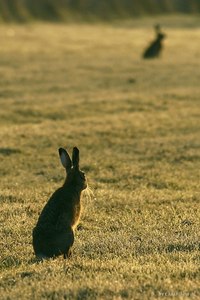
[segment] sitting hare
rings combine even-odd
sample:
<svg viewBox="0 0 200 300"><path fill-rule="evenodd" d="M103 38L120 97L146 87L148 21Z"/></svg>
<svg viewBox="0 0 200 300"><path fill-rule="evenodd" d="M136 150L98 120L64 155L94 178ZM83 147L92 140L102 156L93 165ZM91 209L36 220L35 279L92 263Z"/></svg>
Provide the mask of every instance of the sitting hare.
<svg viewBox="0 0 200 300"><path fill-rule="evenodd" d="M41 259L55 257L61 255L65 258L70 256L71 252L71 248L74 242L74 229L78 223L81 211L81 194L83 190L87 188L87 181L84 173L79 168L79 148L73 147L72 160L66 150L62 148L59 149L59 154L61 162L67 173L66 179L62 187L61 187L55 191L46 204L42 211L35 228L33 230L33 246L36 257L41 258Z"/></svg>
<svg viewBox="0 0 200 300"><path fill-rule="evenodd" d="M160 27L160 25L156 25L155 28L157 37L156 38L147 48L144 52L143 54L143 58L145 59L149 59L157 57L160 55L163 45L162 46L162 41L166 36L165 34L161 32Z"/></svg>

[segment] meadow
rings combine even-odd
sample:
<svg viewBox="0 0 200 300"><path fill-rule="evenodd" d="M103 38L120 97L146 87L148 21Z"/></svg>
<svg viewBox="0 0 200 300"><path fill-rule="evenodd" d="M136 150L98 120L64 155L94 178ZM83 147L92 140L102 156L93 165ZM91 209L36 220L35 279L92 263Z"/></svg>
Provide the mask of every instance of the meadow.
<svg viewBox="0 0 200 300"><path fill-rule="evenodd" d="M200 137L200 50L199 46L200 34L199 20L192 17L172 17L142 18L134 21L88 24L31 23L22 25L0 25L0 141L1 178L0 185L0 230L1 234L0 269L0 299L145 299L200 299L200 241L199 236L200 214L199 203ZM32 230L36 223L39 213L53 191L64 182L65 173L59 161L57 149L64 146L70 152L75 144L80 150L80 165L87 175L89 186L93 193L85 194L82 200L84 208L71 259L65 261L61 258L35 263L32 245ZM141 53L154 36L152 25L160 21L167 35L162 56L158 59L147 61L141 60Z"/></svg>
<svg viewBox="0 0 200 300"><path fill-rule="evenodd" d="M147 15L172 14L174 13L179 14L200 14L200 4L199 0L133 0L100 0L102 1L94 0L59 0L55 1L51 0L42 0L38 1L30 0L0 0L0 22L11 22L15 21L20 22L25 22L33 20L64 21L80 21L95 22L98 20L104 20L124 19Z"/></svg>

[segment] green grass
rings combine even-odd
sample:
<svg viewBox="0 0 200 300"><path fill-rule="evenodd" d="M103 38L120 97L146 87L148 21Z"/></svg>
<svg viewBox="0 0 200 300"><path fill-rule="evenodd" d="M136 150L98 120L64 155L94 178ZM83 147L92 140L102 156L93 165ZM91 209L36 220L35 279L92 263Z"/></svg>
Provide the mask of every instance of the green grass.
<svg viewBox="0 0 200 300"><path fill-rule="evenodd" d="M163 299L167 298L186 299L198 299L200 295L199 283L200 275L199 261L200 255L199 225L200 221L199 200L200 139L199 105L200 91L199 80L200 74L199 47L200 29L192 19L168 18L163 20L167 38L162 56L159 60L143 61L140 56L144 48L154 36L150 24L160 20L142 19L135 22L110 25L63 25L41 24L18 26L2 25L0 32L1 45L0 50L0 141L1 176L0 189L0 225L1 241L0 264L0 289L1 299ZM86 174L94 196L83 198L84 211L81 220L82 230L77 231L72 258L64 262L62 258L35 264L31 240L32 229L42 208L53 191L63 183L65 173L59 162L57 148L65 146L70 152L74 144L80 148L81 165Z"/></svg>

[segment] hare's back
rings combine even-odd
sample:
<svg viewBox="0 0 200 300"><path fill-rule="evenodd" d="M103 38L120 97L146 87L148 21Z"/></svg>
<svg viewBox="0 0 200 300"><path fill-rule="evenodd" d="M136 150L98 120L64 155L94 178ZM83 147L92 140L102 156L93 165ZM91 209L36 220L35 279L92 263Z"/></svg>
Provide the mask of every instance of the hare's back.
<svg viewBox="0 0 200 300"><path fill-rule="evenodd" d="M40 225L44 225L46 224L47 226L56 224L58 218L60 213L62 212L62 198L63 192L62 188L59 188L59 189L55 191L46 204L43 209L39 217L36 227Z"/></svg>

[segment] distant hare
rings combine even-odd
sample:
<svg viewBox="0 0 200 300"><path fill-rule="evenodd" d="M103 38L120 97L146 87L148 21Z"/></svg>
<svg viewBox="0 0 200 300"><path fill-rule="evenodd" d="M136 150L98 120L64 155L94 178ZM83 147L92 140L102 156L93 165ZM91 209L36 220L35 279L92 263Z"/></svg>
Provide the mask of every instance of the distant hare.
<svg viewBox="0 0 200 300"><path fill-rule="evenodd" d="M163 39L167 36L165 34L161 32L160 27L160 25L156 25L155 28L157 38L152 42L151 43L144 52L143 54L143 58L145 59L149 59L154 58L159 56L163 47L162 43Z"/></svg>
<svg viewBox="0 0 200 300"><path fill-rule="evenodd" d="M50 198L42 211L35 228L33 230L33 246L35 254L39 258L49 258L61 255L65 258L70 256L71 252L71 248L74 242L74 230L78 223L81 211L81 194L83 190L87 188L87 181L84 173L79 168L79 148L73 147L72 160L66 150L62 148L59 149L59 154L61 162L67 173L66 179L62 187L56 190Z"/></svg>

